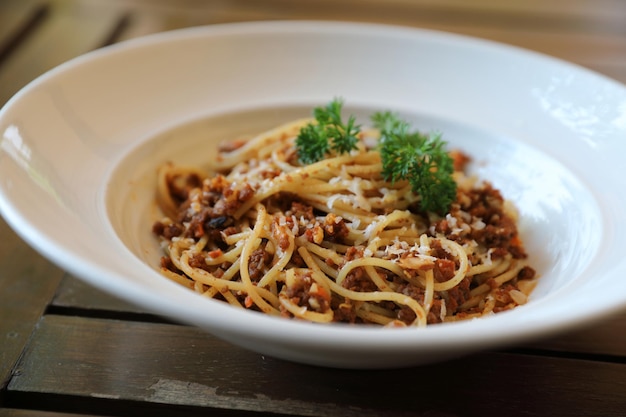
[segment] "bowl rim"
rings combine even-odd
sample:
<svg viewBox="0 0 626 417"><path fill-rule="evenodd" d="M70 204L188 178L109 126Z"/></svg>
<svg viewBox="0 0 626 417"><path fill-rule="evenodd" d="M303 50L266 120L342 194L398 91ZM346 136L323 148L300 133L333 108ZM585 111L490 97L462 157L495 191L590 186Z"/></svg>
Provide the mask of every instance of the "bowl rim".
<svg viewBox="0 0 626 417"><path fill-rule="evenodd" d="M426 332L400 331L387 331L384 338L378 337L381 328L342 326L323 326L246 312L246 320L239 324L238 332L245 332L254 338L265 338L265 325L277 323L282 330L272 336L286 345L296 340L318 344L337 344L346 347L371 351L382 349L400 352L417 345L427 345L431 348L442 349L449 347L451 333L457 343L464 343L468 348L512 343L561 331L587 324L623 309L626 302L625 295L609 294L604 304L590 305L585 313L573 312L574 319L565 320L560 317L552 317L541 323L522 323L516 328L506 326L507 313L489 319L493 324L486 330L479 320L428 327ZM431 37L447 42L466 43L482 48L490 48L498 53L517 54L574 68L578 73L599 79L626 95L626 87L619 82L575 64L537 52L493 41L440 31L374 23L364 23L300 20L286 21L229 23L180 29L153 34L107 46L67 61L33 80L12 97L0 110L0 123L14 105L41 86L59 75L80 69L82 64L97 59L106 59L115 54L125 54L139 48L156 47L165 42L183 42L189 38L249 36L259 33L277 33L288 34L294 31L312 34L331 33L357 36L367 32L399 35ZM134 283L128 283L123 276L112 276L108 270L58 245L53 236L44 235L32 221L24 216L6 193L0 183L0 213L17 234L40 253L68 271L95 286L152 310L167 311L166 315L189 318L189 307L164 300L160 294L145 292ZM230 321L213 324L215 332L223 332L228 339L232 330ZM190 323L202 326L205 320L190 319ZM214 306L218 312L231 311L219 306ZM478 329L481 333L481 339L474 337ZM350 334L350 338L344 338L347 330Z"/></svg>

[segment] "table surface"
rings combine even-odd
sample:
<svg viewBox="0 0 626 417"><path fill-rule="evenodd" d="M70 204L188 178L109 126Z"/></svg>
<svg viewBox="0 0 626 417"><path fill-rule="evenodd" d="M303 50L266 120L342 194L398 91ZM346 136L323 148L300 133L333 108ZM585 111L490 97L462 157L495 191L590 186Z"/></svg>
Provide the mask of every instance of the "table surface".
<svg viewBox="0 0 626 417"><path fill-rule="evenodd" d="M354 371L319 368L280 361L238 348L193 327L175 324L91 288L36 254L0 219L0 416L139 415L168 416L224 415L373 416L561 415L566 416L626 416L626 311L585 329L507 349L489 351L442 363L406 369L377 371ZM571 61L626 83L626 0L388 0L216 0L212 1L122 0L0 0L0 105L36 76L71 58L105 45L156 32L191 26L240 21L279 19L316 19L379 22L455 32L516 45Z"/></svg>

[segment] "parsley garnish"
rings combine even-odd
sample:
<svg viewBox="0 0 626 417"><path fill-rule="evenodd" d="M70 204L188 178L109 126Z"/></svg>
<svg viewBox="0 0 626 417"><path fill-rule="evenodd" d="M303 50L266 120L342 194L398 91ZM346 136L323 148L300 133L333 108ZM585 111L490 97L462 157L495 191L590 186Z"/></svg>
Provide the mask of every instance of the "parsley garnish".
<svg viewBox="0 0 626 417"><path fill-rule="evenodd" d="M358 140L356 136L360 130L359 126L355 125L356 120L354 116L349 117L347 124L344 124L341 118L341 113L343 102L341 99L334 99L325 107L318 107L314 109L314 115L317 123L311 123L302 128L296 140L296 144L300 161L305 164L313 163L323 159L329 152L334 151L339 154L347 153L356 148Z"/></svg>
<svg viewBox="0 0 626 417"><path fill-rule="evenodd" d="M420 204L423 210L442 214L446 212L456 197L456 183L452 177L454 168L453 161L444 148L445 142L441 140L441 134L429 135L410 131L410 125L390 112L378 112L371 117L375 127L379 129L381 135L379 147L382 163L382 175L388 181L408 180L412 187L413 191L421 197Z"/></svg>
<svg viewBox="0 0 626 417"><path fill-rule="evenodd" d="M456 197L456 183L452 177L453 169L453 161L444 148L445 144L440 134L430 135L410 131L410 125L391 112L377 112L371 118L374 125L381 133L379 148L382 164L382 176L387 181L393 182L401 180L407 180L416 194L420 196L420 206L425 211L445 214ZM357 135L361 128L355 124L355 117L351 115L345 125L341 118L341 111L344 102L340 99L335 99L324 107L315 107L314 112L316 122L308 124L301 129L295 143L300 163L310 164L323 159L333 151L338 154L347 153L357 148Z"/></svg>

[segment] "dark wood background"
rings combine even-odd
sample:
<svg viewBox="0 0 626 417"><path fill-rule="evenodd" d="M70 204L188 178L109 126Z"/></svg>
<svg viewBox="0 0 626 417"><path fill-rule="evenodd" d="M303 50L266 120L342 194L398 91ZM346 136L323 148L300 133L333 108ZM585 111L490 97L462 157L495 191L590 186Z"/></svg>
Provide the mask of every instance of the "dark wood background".
<svg viewBox="0 0 626 417"><path fill-rule="evenodd" d="M626 311L585 329L510 349L486 352L439 364L399 370L379 371L352 371L318 368L279 361L237 348L192 327L175 324L88 287L36 254L0 220L0 416L139 415L170 416L228 415L373 416L545 416L626 416ZM105 45L156 32L191 26L240 21L279 19L317 19L376 22L442 30L499 41L566 59L626 83L626 1L618 0L440 0L218 0L214 1L188 0L0 0L0 105L38 75L71 58Z"/></svg>

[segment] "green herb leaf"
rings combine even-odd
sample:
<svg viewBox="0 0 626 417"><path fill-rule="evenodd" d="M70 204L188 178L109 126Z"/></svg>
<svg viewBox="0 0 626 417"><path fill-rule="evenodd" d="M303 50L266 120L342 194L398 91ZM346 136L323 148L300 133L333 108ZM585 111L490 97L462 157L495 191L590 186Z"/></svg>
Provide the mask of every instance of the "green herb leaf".
<svg viewBox="0 0 626 417"><path fill-rule="evenodd" d="M323 159L330 149L326 130L321 126L317 124L309 124L302 128L296 140L296 144L299 158L302 164L310 164Z"/></svg>
<svg viewBox="0 0 626 417"><path fill-rule="evenodd" d="M341 117L343 102L341 99L335 99L324 107L318 107L314 109L314 114L317 124L309 124L302 128L296 140L296 145L300 161L305 164L313 163L322 159L332 150L339 154L347 153L354 149L358 149L356 145L358 141L356 135L360 132L360 128L356 123L354 116L349 117L347 124L344 124Z"/></svg>
<svg viewBox="0 0 626 417"><path fill-rule="evenodd" d="M390 112L378 112L371 117L374 125L381 133L379 149L382 162L382 175L388 181L407 180L415 193L420 196L420 205L423 210L443 214L447 211L456 197L456 183L452 177L453 169L453 161L444 148L445 142L441 140L441 135L428 135L417 132L412 132L409 124ZM347 153L357 148L357 135L361 129L356 123L354 116L349 117L347 123L342 122L341 114L343 103L342 99L334 99L327 106L314 108L315 123L309 124L302 128L296 140L296 146L300 163L307 164L317 162L333 151L338 154Z"/></svg>
<svg viewBox="0 0 626 417"><path fill-rule="evenodd" d="M445 142L441 140L441 134L429 135L410 131L410 125L390 112L377 112L371 118L375 127L379 129L381 133L379 148L382 162L382 176L389 181L408 180L412 187L413 191L421 197L420 203L422 210L444 214L456 197L456 183L452 177L453 169L453 161L444 148Z"/></svg>

